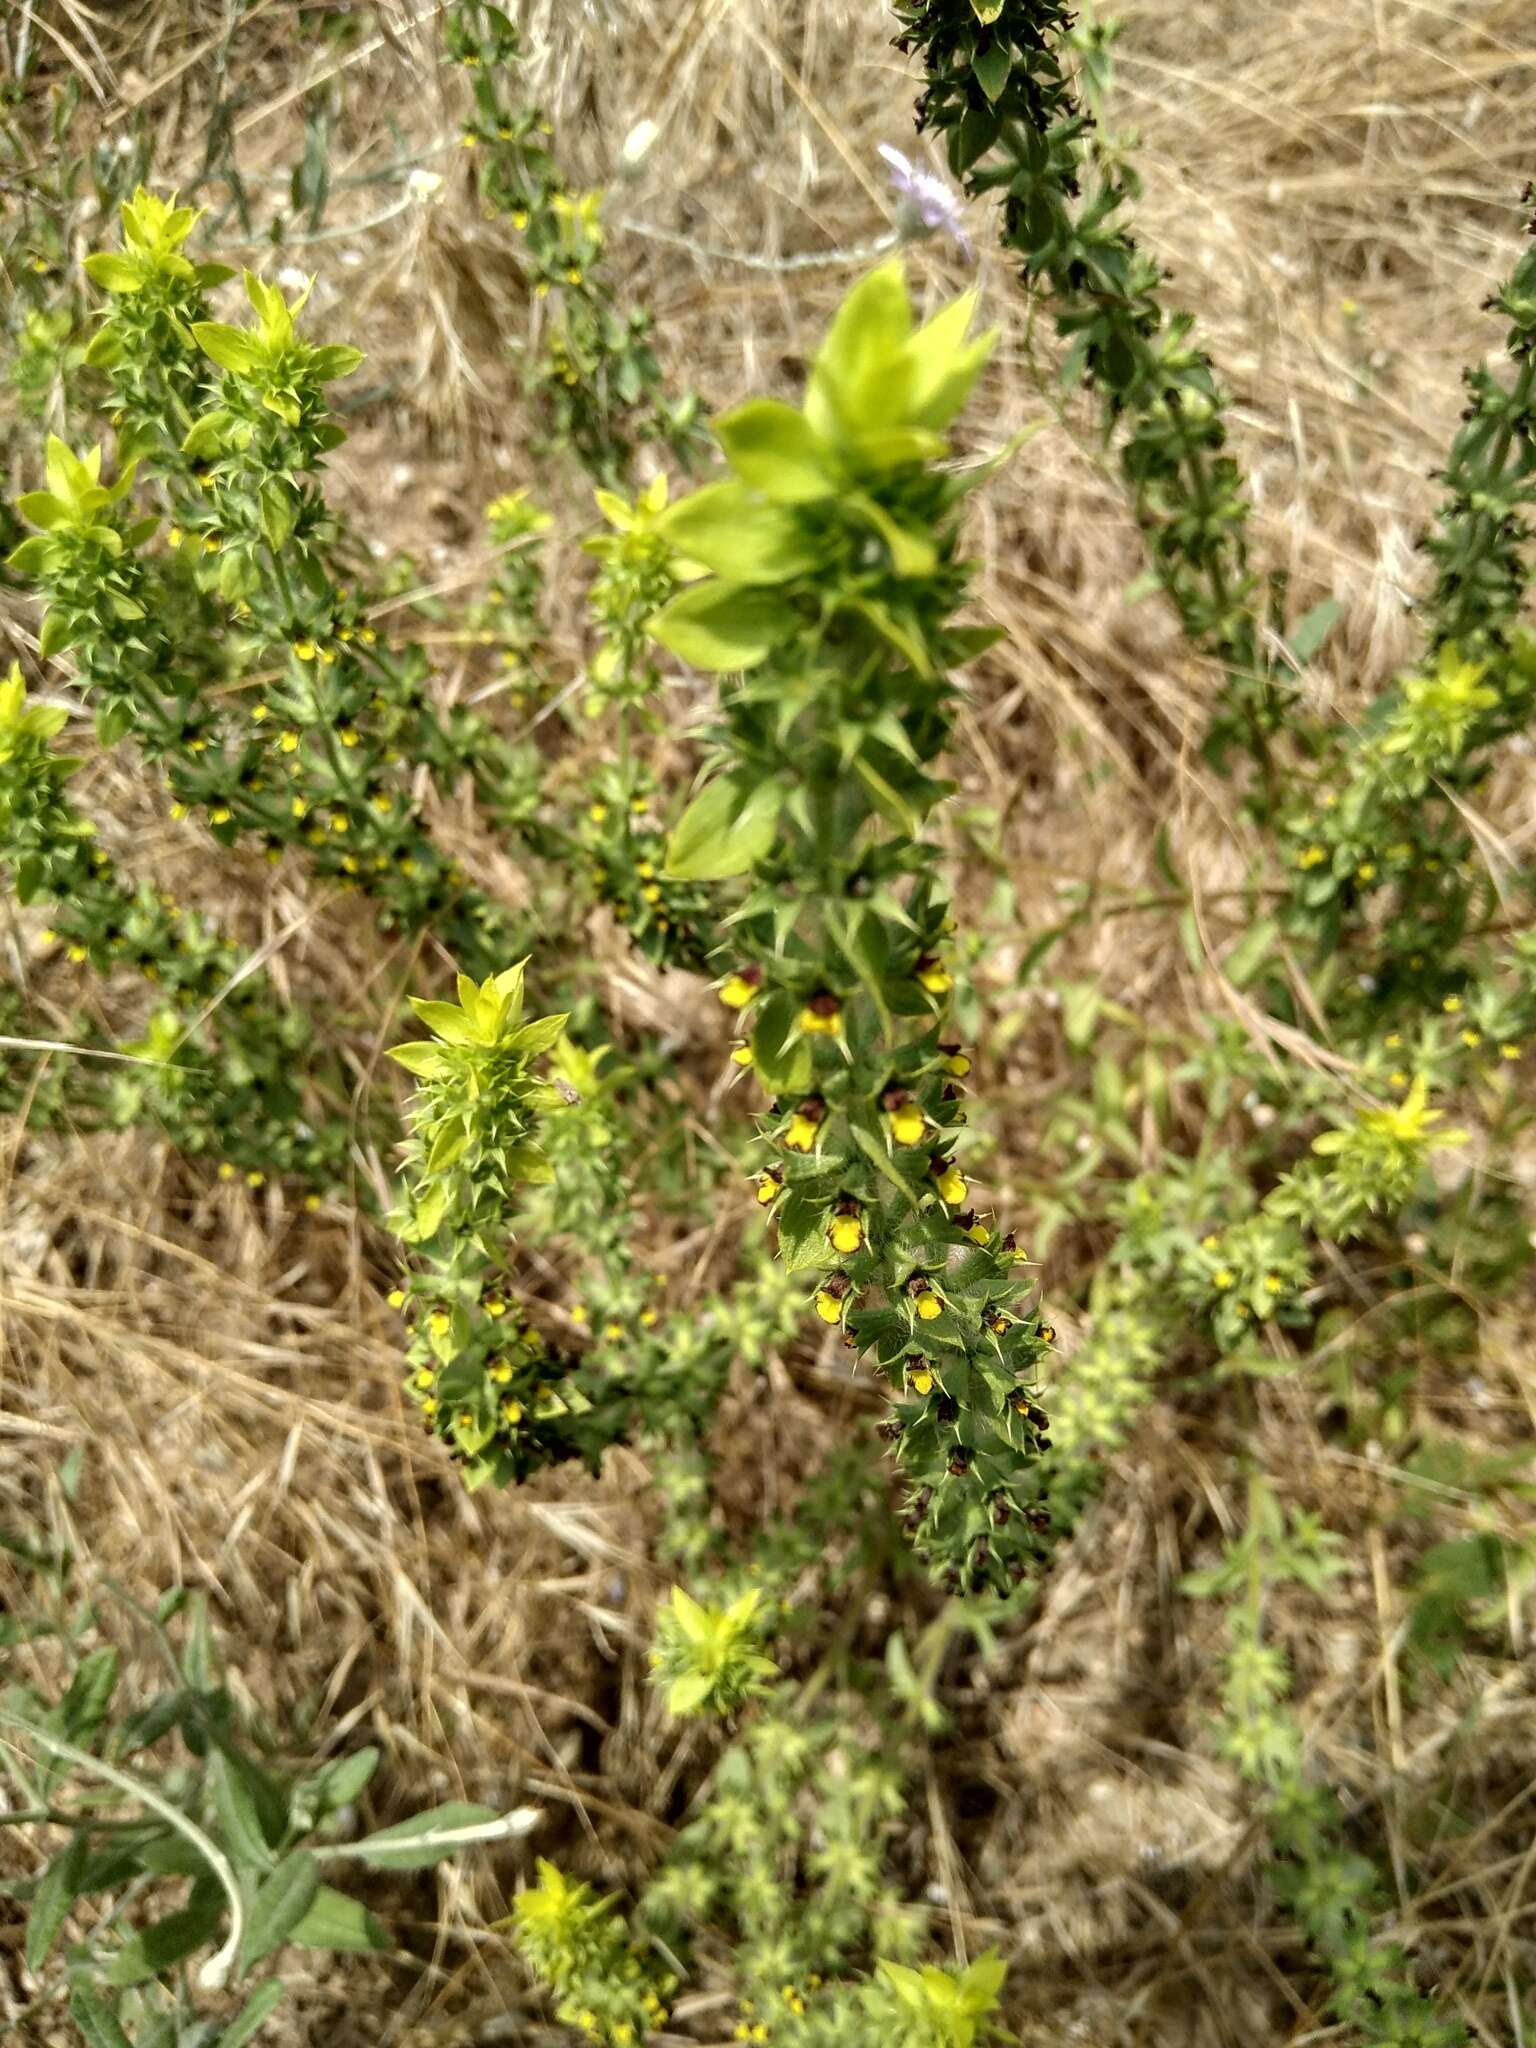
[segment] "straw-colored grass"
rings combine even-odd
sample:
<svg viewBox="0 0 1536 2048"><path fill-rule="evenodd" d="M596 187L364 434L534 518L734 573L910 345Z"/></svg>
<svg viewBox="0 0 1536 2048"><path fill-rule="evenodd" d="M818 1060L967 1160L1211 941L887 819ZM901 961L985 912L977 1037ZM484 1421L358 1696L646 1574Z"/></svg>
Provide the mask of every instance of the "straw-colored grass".
<svg viewBox="0 0 1536 2048"><path fill-rule="evenodd" d="M342 1211L295 1216L274 1192L212 1189L144 1134L38 1141L10 1132L0 1162L0 1526L44 1519L78 1551L88 1583L205 1588L245 1690L279 1727L323 1720L330 1742L380 1741L379 1819L455 1794L546 1810L529 1842L460 1870L379 1885L407 1955L316 1968L277 2035L286 2048L546 2040L535 2003L488 1925L535 1853L552 1851L610 1884L652 1865L711 1752L667 1724L645 1682L654 1513L639 1459L471 1501L404 1411L379 1247ZM1175 1592L1239 1509L1250 1461L1347 1535L1349 1568L1328 1604L1282 1608L1316 1751L1416 1886L1428 1972L1489 2047L1522 2041L1514 1987L1536 1967L1531 1811L1536 1711L1528 1670L1472 1667L1444 1693L1407 1682L1391 1512L1406 1484L1393 1459L1324 1452L1311 1387L1286 1378L1155 1407L999 1658L950 1669L955 1731L916 1790L906 1866L956 1953L1003 1947L1022 2042L1160 2048L1336 2039L1299 2000L1295 1935L1247 1881L1257 1840L1234 1776L1209 1754L1215 1616ZM1125 0L1113 120L1141 132L1139 222L1236 395L1236 444L1253 480L1259 559L1289 571L1296 608L1337 593L1349 614L1308 684L1347 718L1413 647L1414 544L1460 404L1459 370L1499 338L1478 303L1514 257L1519 188L1536 168L1536 16L1527 0ZM214 0L37 1L54 75L77 74L90 127L148 123L163 184L192 176L221 76L242 169L266 217L299 150L303 106L330 98L336 180L410 154L445 174L442 203L395 208L399 186L360 185L336 198L323 234L264 259L316 271L312 322L370 354L334 485L373 536L452 601L481 575L480 508L512 482L549 483L530 461L503 339L530 319L501 227L475 217L455 140L458 79L436 67L432 5L328 9L256 0L230 34ZM1214 965L1237 932L1221 893L1241 881L1244 826L1191 745L1213 677L1186 653L1158 602L1123 602L1143 563L1113 467L1073 408L1030 443L974 513L979 604L1010 636L980 667L956 765L965 803L993 808L1018 917L988 933L985 1080L1001 1104L996 1194L1028 1230L1046 1103L1075 1081L1056 1011L1016 968L1069 882L1160 890L1152 845L1164 824L1200 889L1211 966L1196 975L1165 916L1106 917L1066 941L1052 965L1175 1031L1235 1000ZM655 308L669 370L717 402L795 381L811 341L890 215L875 143L909 143L914 83L874 0L536 0L528 10L566 158L603 181L634 122L659 121L661 142L610 204L612 264L625 292ZM115 755L82 785L112 844L220 907L310 997L425 986L447 962L383 950L361 914L308 901L296 874L205 856ZM830 1426L851 1426L859 1394L808 1346L776 1368L772 1425L742 1389L721 1431L727 1496L745 1524L767 1508ZM1421 1396L1439 1428L1503 1448L1536 1420L1530 1322L1516 1306L1459 1375L1434 1377ZM974 430L986 443L1055 409L1049 321L1034 323L977 209L980 290L1007 337ZM666 986L595 929L618 1032L671 1031L701 1118L717 1116L718 1025L690 984ZM556 652L576 659L580 495L566 490L552 585ZM516 897L516 862L472 817L448 825L478 877ZM1536 829L1525 760L1499 787L1496 822L1521 847ZM1062 1300L1101 1246L1069 1232L1045 1259L1046 1292ZM0 1908L0 2033L20 2005L16 1939ZM957 253L929 247L912 260L933 299L964 281ZM973 911L994 880L953 828ZM77 1445L87 1462L72 1506L51 1475ZM28 649L35 622L7 600L0 636ZM78 992L55 974L36 993L61 1021ZM443 689L479 681L445 637ZM733 261L814 252L830 260L788 271ZM30 1868L37 1851L0 1837L0 1868ZM326 15L365 16L353 39L327 40ZM36 935L12 918L6 944L24 962ZM702 2008L686 2037L729 2030ZM675 724L704 709L679 684Z"/></svg>

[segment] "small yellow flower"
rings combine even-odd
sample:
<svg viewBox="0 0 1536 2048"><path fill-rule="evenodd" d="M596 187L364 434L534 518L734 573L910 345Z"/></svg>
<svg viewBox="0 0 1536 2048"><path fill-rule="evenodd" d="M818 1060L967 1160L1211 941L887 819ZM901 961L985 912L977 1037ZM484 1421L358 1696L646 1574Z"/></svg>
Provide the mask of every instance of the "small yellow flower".
<svg viewBox="0 0 1536 2048"><path fill-rule="evenodd" d="M337 730L337 736L341 744L347 748L355 748L359 743L360 736L357 729L350 725L342 725Z"/></svg>
<svg viewBox="0 0 1536 2048"><path fill-rule="evenodd" d="M1267 1292L1276 1297L1283 1292L1283 1283L1279 1276L1272 1274L1265 1276L1264 1286Z"/></svg>
<svg viewBox="0 0 1536 2048"><path fill-rule="evenodd" d="M229 806L220 804L212 808L209 814L211 824L220 825L230 822L232 814Z"/></svg>
<svg viewBox="0 0 1536 2048"><path fill-rule="evenodd" d="M824 1289L818 1291L815 1300L817 1314L827 1324L836 1324L841 1320L842 1310L842 1302L838 1295Z"/></svg>
<svg viewBox="0 0 1536 2048"><path fill-rule="evenodd" d="M756 1197L758 1204L765 1207L771 1205L782 1190L782 1179L766 1173L758 1180L756 1187Z"/></svg>
<svg viewBox="0 0 1536 2048"><path fill-rule="evenodd" d="M425 1418L430 1419L436 1415L439 1405L435 1396L429 1395L420 1402L420 1411Z"/></svg>
<svg viewBox="0 0 1536 2048"><path fill-rule="evenodd" d="M84 963L88 956L88 949L84 946L77 943L68 947L67 956L70 961L76 964Z"/></svg>
<svg viewBox="0 0 1536 2048"><path fill-rule="evenodd" d="M800 1011L798 1021L801 1031L810 1035L834 1035L841 1029L842 1017L841 1008L834 996L824 991L813 996Z"/></svg>
<svg viewBox="0 0 1536 2048"><path fill-rule="evenodd" d="M610 1321L605 1325L603 1334L606 1340L612 1342L620 1341L624 1334L623 1325L615 1321Z"/></svg>
<svg viewBox="0 0 1536 2048"><path fill-rule="evenodd" d="M753 1063L753 1058L750 1045L743 1043L733 1047L730 1056L732 1063L744 1068L750 1068Z"/></svg>
<svg viewBox="0 0 1536 2048"><path fill-rule="evenodd" d="M658 1319L658 1311L653 1307L649 1306L640 1311L639 1320L642 1326L649 1327L654 1326Z"/></svg>
<svg viewBox="0 0 1536 2048"><path fill-rule="evenodd" d="M489 1377L493 1383L500 1385L508 1384L511 1380L513 1375L513 1368L507 1360L500 1360L489 1369Z"/></svg>
<svg viewBox="0 0 1536 2048"><path fill-rule="evenodd" d="M900 1146L909 1146L920 1142L926 1128L926 1122L923 1112L916 1104L908 1103L902 1105L890 1112L890 1126L895 1143Z"/></svg>
<svg viewBox="0 0 1536 2048"><path fill-rule="evenodd" d="M1482 1041L1481 1033L1474 1029L1469 1028L1463 1030L1460 1035L1462 1042L1470 1049L1474 1049L1480 1045Z"/></svg>
<svg viewBox="0 0 1536 2048"><path fill-rule="evenodd" d="M307 816L309 807L307 801L301 796L295 796L292 800L290 805L291 815L296 819L302 819Z"/></svg>
<svg viewBox="0 0 1536 2048"><path fill-rule="evenodd" d="M571 1320L579 1325L585 1324L589 1318L589 1313L585 1306L579 1303L572 1306L569 1312Z"/></svg>
<svg viewBox="0 0 1536 2048"><path fill-rule="evenodd" d="M808 1154L816 1144L819 1124L798 1111L791 1119L783 1141L786 1148Z"/></svg>
<svg viewBox="0 0 1536 2048"><path fill-rule="evenodd" d="M1384 1041L1385 1047L1390 1050L1397 1050L1403 1045L1402 1033L1394 1031L1388 1034Z"/></svg>
<svg viewBox="0 0 1536 2048"><path fill-rule="evenodd" d="M1409 1076L1404 1070L1396 1069L1389 1076L1389 1085L1397 1089L1406 1089L1409 1085Z"/></svg>
<svg viewBox="0 0 1536 2048"><path fill-rule="evenodd" d="M1462 998L1456 995L1446 996L1443 1002L1442 1007L1445 1013L1452 1015L1459 1013L1464 1006Z"/></svg>
<svg viewBox="0 0 1536 2048"><path fill-rule="evenodd" d="M923 1320L935 1320L942 1314L943 1305L935 1293L929 1291L918 1295L916 1307L918 1317Z"/></svg>
<svg viewBox="0 0 1536 2048"><path fill-rule="evenodd" d="M1212 1277L1213 1285L1219 1290L1225 1291L1233 1286L1235 1277L1230 1268L1222 1267L1216 1270Z"/></svg>
<svg viewBox="0 0 1536 2048"><path fill-rule="evenodd" d="M494 1319L498 1319L507 1313L507 1304L504 1299L498 1296L494 1296L485 1301L485 1309L487 1314Z"/></svg>
<svg viewBox="0 0 1536 2048"><path fill-rule="evenodd" d="M429 1320L429 1328L433 1336L442 1337L447 1335L451 1327L451 1316L444 1311L438 1310L431 1313Z"/></svg>
<svg viewBox="0 0 1536 2048"><path fill-rule="evenodd" d="M266 1177L264 1173L258 1170L249 1170L245 1176L248 1186L254 1189L260 1188L265 1183Z"/></svg>
<svg viewBox="0 0 1536 2048"><path fill-rule="evenodd" d="M258 702L251 709L249 714L253 722L263 722L270 714L270 708L265 702Z"/></svg>
<svg viewBox="0 0 1536 2048"><path fill-rule="evenodd" d="M644 887L641 892L643 900L652 905L659 903L662 899L663 891L658 884L652 883Z"/></svg>
<svg viewBox="0 0 1536 2048"><path fill-rule="evenodd" d="M1217 1249L1220 1241L1218 1235L1213 1232L1203 1237L1201 1241L1203 1250L1213 1251Z"/></svg>
<svg viewBox="0 0 1536 2048"><path fill-rule="evenodd" d="M945 1071L954 1078L962 1079L969 1075L972 1065L971 1058L957 1048L941 1048L941 1052L947 1053L944 1062Z"/></svg>
<svg viewBox="0 0 1536 2048"><path fill-rule="evenodd" d="M930 956L918 961L916 973L920 985L929 993L938 996L950 992L954 986L953 977L940 959Z"/></svg>
<svg viewBox="0 0 1536 2048"><path fill-rule="evenodd" d="M1305 870L1313 869L1326 860L1327 856L1326 849L1318 845L1311 845L1298 856L1298 866Z"/></svg>
<svg viewBox="0 0 1536 2048"><path fill-rule="evenodd" d="M992 1231L986 1224L979 1221L970 1226L966 1233L971 1240L979 1245L984 1246L991 1242Z"/></svg>
<svg viewBox="0 0 1536 2048"><path fill-rule="evenodd" d="M308 1212L313 1213L318 1212L322 1205L322 1199L318 1193L310 1192L303 1197L303 1208Z"/></svg>
<svg viewBox="0 0 1536 2048"><path fill-rule="evenodd" d="M1511 1062L1518 1061L1522 1055L1522 1048L1516 1043L1511 1042L1501 1045L1500 1055L1503 1060Z"/></svg>
<svg viewBox="0 0 1536 2048"><path fill-rule="evenodd" d="M861 1218L855 1213L849 1212L833 1216L828 1233L833 1249L843 1256L852 1255L860 1249L864 1241L864 1230Z"/></svg>
<svg viewBox="0 0 1536 2048"><path fill-rule="evenodd" d="M305 639L293 643L293 653L302 661L309 662L315 659L317 651L315 643L311 640Z"/></svg>
<svg viewBox="0 0 1536 2048"><path fill-rule="evenodd" d="M398 1287L389 1292L386 1298L389 1306L397 1310L403 1308L406 1298L405 1290Z"/></svg>
<svg viewBox="0 0 1536 2048"><path fill-rule="evenodd" d="M429 1367L422 1367L417 1370L414 1376L414 1383L418 1390L426 1391L431 1389L435 1382L435 1374Z"/></svg>
<svg viewBox="0 0 1536 2048"><path fill-rule="evenodd" d="M228 1162L221 1162L218 1168L218 1177L222 1180L229 1180L234 1178L236 1169Z"/></svg>
<svg viewBox="0 0 1536 2048"><path fill-rule="evenodd" d="M941 1198L948 1206L959 1207L965 1202L968 1190L964 1177L954 1165L950 1164L942 1172L935 1175L935 1187Z"/></svg>
<svg viewBox="0 0 1536 2048"><path fill-rule="evenodd" d="M750 1004L758 994L760 977L754 978L738 973L733 973L722 983L718 991L719 1000L728 1007L739 1010Z"/></svg>

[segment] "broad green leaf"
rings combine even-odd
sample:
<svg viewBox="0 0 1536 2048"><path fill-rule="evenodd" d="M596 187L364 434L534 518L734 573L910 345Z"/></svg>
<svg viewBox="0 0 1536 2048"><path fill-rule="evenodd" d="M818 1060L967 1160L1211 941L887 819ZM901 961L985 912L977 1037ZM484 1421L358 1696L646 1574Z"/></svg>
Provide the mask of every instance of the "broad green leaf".
<svg viewBox="0 0 1536 2048"><path fill-rule="evenodd" d="M83 267L92 280L110 291L118 293L131 293L142 290L146 276L132 259L118 253L100 252L85 257Z"/></svg>
<svg viewBox="0 0 1536 2048"><path fill-rule="evenodd" d="M357 1952L389 1949L392 1945L389 1933L371 1912L358 1901L330 1886L322 1884L312 1905L290 1932L289 1940L296 1945L327 1950Z"/></svg>
<svg viewBox="0 0 1536 2048"><path fill-rule="evenodd" d="M470 1019L458 1005L436 1000L411 997L410 1004L417 1017L439 1038L450 1044L461 1046L471 1046L482 1042Z"/></svg>
<svg viewBox="0 0 1536 2048"><path fill-rule="evenodd" d="M778 400L753 400L713 420L712 428L733 470L747 483L777 504L810 503L827 497L835 487L832 453L801 412Z"/></svg>
<svg viewBox="0 0 1536 2048"><path fill-rule="evenodd" d="M829 1250L825 1229L827 1205L824 1199L813 1197L801 1189L792 1189L776 1210L779 1255L786 1274L828 1264Z"/></svg>
<svg viewBox="0 0 1536 2048"><path fill-rule="evenodd" d="M106 1972L106 1982L122 1989L161 1977L211 1942L222 1920L226 1904L222 1888L214 1881L195 1882L189 1905L131 1934L112 1960Z"/></svg>
<svg viewBox="0 0 1536 2048"><path fill-rule="evenodd" d="M249 375L262 362L262 349L256 338L240 329L218 322L197 322L192 325L192 334L201 350L221 368L239 375Z"/></svg>
<svg viewBox="0 0 1536 2048"><path fill-rule="evenodd" d="M720 777L706 787L686 810L667 843L666 874L681 880L718 880L745 873L764 857L772 845L785 794L782 784L769 780L744 793L733 777Z"/></svg>
<svg viewBox="0 0 1536 2048"><path fill-rule="evenodd" d="M699 563L728 582L741 585L775 585L802 574L816 563L816 551L806 542L792 514L765 499L742 482L726 481L704 486L678 501L660 516L656 526L664 538L685 557Z"/></svg>
<svg viewBox="0 0 1536 2048"><path fill-rule="evenodd" d="M795 611L767 589L742 587L713 579L680 592L651 620L651 636L692 666L711 673L750 669L763 661L774 646L793 632L798 621Z"/></svg>
<svg viewBox="0 0 1536 2048"><path fill-rule="evenodd" d="M320 1888L319 1866L313 1854L299 1847L286 1855L258 1886L251 1901L241 1941L238 1967L242 1974L288 1940L293 1931L314 1903Z"/></svg>
<svg viewBox="0 0 1536 2048"><path fill-rule="evenodd" d="M1008 82L1011 71L1011 63L1006 44L994 39L984 48L978 48L972 59L972 71L990 102L996 102Z"/></svg>

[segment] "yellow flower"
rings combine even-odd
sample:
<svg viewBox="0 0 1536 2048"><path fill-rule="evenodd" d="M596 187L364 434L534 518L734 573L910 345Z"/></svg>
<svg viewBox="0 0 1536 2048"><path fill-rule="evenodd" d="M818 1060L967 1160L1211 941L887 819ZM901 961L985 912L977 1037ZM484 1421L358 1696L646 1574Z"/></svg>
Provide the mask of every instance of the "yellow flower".
<svg viewBox="0 0 1536 2048"><path fill-rule="evenodd" d="M1226 1290L1232 1287L1235 1277L1231 1270L1225 1267L1221 1267L1216 1270L1212 1277L1214 1286L1219 1290Z"/></svg>
<svg viewBox="0 0 1536 2048"><path fill-rule="evenodd" d="M787 1148L808 1154L816 1145L819 1123L798 1112L791 1119L783 1141Z"/></svg>
<svg viewBox="0 0 1536 2048"><path fill-rule="evenodd" d="M429 1329L434 1336L446 1336L451 1328L451 1318L446 1312L439 1310L433 1312L429 1318Z"/></svg>
<svg viewBox="0 0 1536 2048"><path fill-rule="evenodd" d="M962 1079L969 1075L972 1065L971 1059L957 1047L941 1047L940 1051L945 1054L944 1065L946 1072L955 1078Z"/></svg>
<svg viewBox="0 0 1536 2048"><path fill-rule="evenodd" d="M260 1188L265 1182L266 1177L264 1173L258 1170L250 1170L245 1176L247 1184L253 1189Z"/></svg>
<svg viewBox="0 0 1536 2048"><path fill-rule="evenodd" d="M1500 1049L1500 1055L1503 1060L1513 1062L1521 1059L1522 1049L1517 1043L1504 1043Z"/></svg>
<svg viewBox="0 0 1536 2048"><path fill-rule="evenodd" d="M942 1200L950 1206L958 1207L964 1203L967 1193L967 1183L958 1169L951 1163L941 1172L935 1174L935 1186Z"/></svg>
<svg viewBox="0 0 1536 2048"><path fill-rule="evenodd" d="M782 1190L782 1179L766 1172L757 1182L756 1197L758 1204L765 1207L772 1204Z"/></svg>
<svg viewBox="0 0 1536 2048"><path fill-rule="evenodd" d="M739 1010L751 1003L759 993L760 973L752 975L733 973L722 983L718 991L720 1001L730 1008Z"/></svg>
<svg viewBox="0 0 1536 2048"><path fill-rule="evenodd" d="M1457 1014L1463 1009L1463 1000L1458 996L1453 995L1445 997L1442 1007L1446 1014Z"/></svg>
<svg viewBox="0 0 1536 2048"><path fill-rule="evenodd" d="M489 1376L493 1383L501 1385L508 1384L513 1376L513 1369L509 1361L501 1360L489 1369Z"/></svg>
<svg viewBox="0 0 1536 2048"><path fill-rule="evenodd" d="M215 825L221 825L230 821L232 814L228 806L224 805L216 805L209 813L211 823Z"/></svg>
<svg viewBox="0 0 1536 2048"><path fill-rule="evenodd" d="M842 1015L837 999L828 992L822 991L813 996L800 1012L798 1022L802 1032L812 1035L834 1035L841 1029Z"/></svg>
<svg viewBox="0 0 1536 2048"><path fill-rule="evenodd" d="M1264 1283L1266 1291L1272 1295L1277 1296L1283 1292L1283 1283L1279 1276L1272 1274L1266 1276Z"/></svg>
<svg viewBox="0 0 1536 2048"><path fill-rule="evenodd" d="M1218 1248L1220 1239L1216 1233L1206 1234L1202 1241L1202 1248L1212 1252Z"/></svg>
<svg viewBox="0 0 1536 2048"><path fill-rule="evenodd" d="M833 1247L840 1255L851 1255L860 1249L864 1241L864 1231L861 1219L856 1213L848 1212L833 1217L829 1226L828 1234Z"/></svg>
<svg viewBox="0 0 1536 2048"><path fill-rule="evenodd" d="M1311 870L1327 859L1326 849L1318 845L1311 845L1298 856L1298 866L1305 870Z"/></svg>
<svg viewBox="0 0 1536 2048"><path fill-rule="evenodd" d="M610 1321L605 1325L603 1334L607 1341L618 1341L623 1337L624 1333L623 1325L616 1321Z"/></svg>
<svg viewBox="0 0 1536 2048"><path fill-rule="evenodd" d="M1377 872L1375 862L1367 861L1359 864L1356 870L1356 879L1362 883L1368 883L1373 880Z"/></svg>
<svg viewBox="0 0 1536 2048"><path fill-rule="evenodd" d="M819 1317L829 1324L836 1324L841 1320L842 1310L842 1302L838 1295L824 1289L818 1291L815 1300L816 1311Z"/></svg>
<svg viewBox="0 0 1536 2048"><path fill-rule="evenodd" d="M916 1104L908 1103L900 1106L890 1112L890 1124L893 1137L898 1146L911 1146L921 1141L926 1127L926 1121L922 1111Z"/></svg>
<svg viewBox="0 0 1536 2048"><path fill-rule="evenodd" d="M398 1287L389 1292L386 1298L388 1305L397 1310L403 1308L406 1298L405 1291Z"/></svg>
<svg viewBox="0 0 1536 2048"><path fill-rule="evenodd" d="M435 1375L431 1368L423 1367L418 1369L414 1376L414 1384L420 1390L429 1390L435 1382Z"/></svg>
<svg viewBox="0 0 1536 2048"><path fill-rule="evenodd" d="M76 964L84 963L88 956L88 949L84 946L77 943L68 947L67 956L70 961Z"/></svg>
<svg viewBox="0 0 1536 2048"><path fill-rule="evenodd" d="M975 1243L984 1246L991 1242L992 1232L986 1224L978 1221L969 1227L966 1234Z"/></svg>
<svg viewBox="0 0 1536 2048"><path fill-rule="evenodd" d="M584 1305L578 1303L572 1306L569 1312L571 1320L579 1324L585 1324L588 1320L588 1311Z"/></svg>
<svg viewBox="0 0 1536 2048"><path fill-rule="evenodd" d="M1474 1029L1469 1028L1462 1031L1460 1035L1462 1042L1470 1049L1474 1049L1482 1043L1481 1033Z"/></svg>
<svg viewBox="0 0 1536 2048"><path fill-rule="evenodd" d="M228 1162L222 1162L218 1168L218 1177L223 1180L233 1179L235 1175L235 1167Z"/></svg>
<svg viewBox="0 0 1536 2048"><path fill-rule="evenodd" d="M941 1315L943 1305L935 1293L928 1291L919 1295L917 1299L917 1316L923 1320L935 1320Z"/></svg>
<svg viewBox="0 0 1536 2048"><path fill-rule="evenodd" d="M315 643L309 639L293 642L293 652L302 661L308 662L315 659L317 651Z"/></svg>
<svg viewBox="0 0 1536 2048"><path fill-rule="evenodd" d="M642 1326L649 1327L654 1326L658 1319L658 1311L653 1307L648 1306L640 1311L639 1320Z"/></svg>
<svg viewBox="0 0 1536 2048"><path fill-rule="evenodd" d="M750 1045L743 1043L733 1047L730 1056L732 1063L744 1068L750 1068L754 1062Z"/></svg>
<svg viewBox="0 0 1536 2048"><path fill-rule="evenodd" d="M357 729L350 725L342 725L337 730L337 736L343 746L349 748L355 748L359 743L360 736Z"/></svg>
<svg viewBox="0 0 1536 2048"><path fill-rule="evenodd" d="M933 956L928 956L917 962L916 975L920 984L929 994L940 995L948 993L954 986L953 977L941 960Z"/></svg>

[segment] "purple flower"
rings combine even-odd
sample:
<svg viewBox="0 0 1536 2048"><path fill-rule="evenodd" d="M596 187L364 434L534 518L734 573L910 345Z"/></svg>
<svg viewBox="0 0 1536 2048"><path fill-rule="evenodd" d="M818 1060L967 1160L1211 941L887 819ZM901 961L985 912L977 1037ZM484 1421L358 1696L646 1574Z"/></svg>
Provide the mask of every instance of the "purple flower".
<svg viewBox="0 0 1536 2048"><path fill-rule="evenodd" d="M886 163L900 201L896 222L902 239L915 239L940 231L951 237L970 261L974 254L961 222L961 197L942 179L926 171L889 144L880 144L877 151Z"/></svg>

